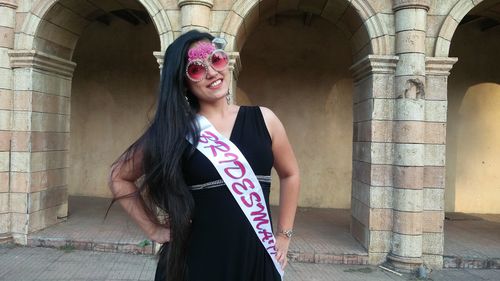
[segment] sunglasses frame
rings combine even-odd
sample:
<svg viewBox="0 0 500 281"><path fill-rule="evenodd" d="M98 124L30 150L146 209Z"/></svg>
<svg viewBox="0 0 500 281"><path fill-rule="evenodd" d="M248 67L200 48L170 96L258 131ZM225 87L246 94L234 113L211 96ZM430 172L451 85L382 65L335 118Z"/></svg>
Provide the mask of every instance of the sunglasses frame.
<svg viewBox="0 0 500 281"><path fill-rule="evenodd" d="M205 62L205 60L200 59L196 59L194 60L189 62L186 66L186 71L185 69L186 76L188 79L194 82L199 82L206 78L208 74L208 69L209 65ZM229 63L229 55L222 49L216 49L208 56L208 60L211 67L218 72L220 72L224 70L228 67ZM200 79L193 79L189 74L188 70L190 65L193 65L191 64L195 64L203 66L205 69L205 75ZM215 68L212 63L212 59L213 55L218 52L222 52L225 55L227 59L227 63L226 64L223 68L219 69Z"/></svg>

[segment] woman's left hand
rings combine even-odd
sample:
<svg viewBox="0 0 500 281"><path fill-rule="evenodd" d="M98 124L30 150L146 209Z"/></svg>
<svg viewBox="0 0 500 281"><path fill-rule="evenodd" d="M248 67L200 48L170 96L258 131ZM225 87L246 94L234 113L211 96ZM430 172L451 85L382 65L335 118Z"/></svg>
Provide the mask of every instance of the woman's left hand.
<svg viewBox="0 0 500 281"><path fill-rule="evenodd" d="M274 237L276 237L276 247L277 251L276 256L277 261L281 264L283 270L284 270L287 264L287 259L288 261L287 255L290 242L291 239L284 236L280 234L278 234Z"/></svg>

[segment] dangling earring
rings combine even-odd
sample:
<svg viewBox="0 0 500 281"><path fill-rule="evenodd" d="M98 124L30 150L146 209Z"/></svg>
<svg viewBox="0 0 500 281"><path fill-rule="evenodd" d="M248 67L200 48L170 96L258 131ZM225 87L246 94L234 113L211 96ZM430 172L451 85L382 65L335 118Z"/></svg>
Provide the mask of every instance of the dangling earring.
<svg viewBox="0 0 500 281"><path fill-rule="evenodd" d="M229 90L226 96L226 100L228 105L230 104L231 96L230 97L230 93Z"/></svg>

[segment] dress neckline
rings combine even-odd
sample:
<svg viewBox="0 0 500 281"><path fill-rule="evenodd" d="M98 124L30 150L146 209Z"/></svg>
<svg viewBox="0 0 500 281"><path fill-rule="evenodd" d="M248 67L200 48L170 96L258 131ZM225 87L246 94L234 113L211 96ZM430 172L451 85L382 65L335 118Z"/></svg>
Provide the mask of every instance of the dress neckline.
<svg viewBox="0 0 500 281"><path fill-rule="evenodd" d="M240 106L238 109L238 111L232 128L229 136L229 140L232 141L233 141L235 129L239 121L243 106Z"/></svg>

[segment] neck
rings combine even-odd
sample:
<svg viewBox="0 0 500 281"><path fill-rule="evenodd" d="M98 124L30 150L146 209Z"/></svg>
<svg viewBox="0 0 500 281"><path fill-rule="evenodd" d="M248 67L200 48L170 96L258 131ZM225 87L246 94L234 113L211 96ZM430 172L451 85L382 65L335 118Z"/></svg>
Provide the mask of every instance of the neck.
<svg viewBox="0 0 500 281"><path fill-rule="evenodd" d="M230 105L228 105L226 100L227 99L223 98L211 103L205 103L200 101L200 109L198 113L208 118L216 118L223 117L227 114L228 114L230 109Z"/></svg>

